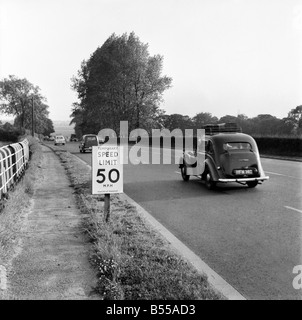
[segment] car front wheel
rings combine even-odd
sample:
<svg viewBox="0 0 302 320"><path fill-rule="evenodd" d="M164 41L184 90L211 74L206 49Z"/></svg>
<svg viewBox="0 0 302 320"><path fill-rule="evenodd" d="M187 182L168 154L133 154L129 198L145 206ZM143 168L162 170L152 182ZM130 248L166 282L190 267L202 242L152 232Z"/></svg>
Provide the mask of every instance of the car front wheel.
<svg viewBox="0 0 302 320"><path fill-rule="evenodd" d="M212 190L216 187L216 182L214 181L213 180L212 176L209 170L207 168L205 176L205 184L207 188L207 189Z"/></svg>
<svg viewBox="0 0 302 320"><path fill-rule="evenodd" d="M190 175L187 175L187 168L186 164L182 164L184 165L181 167L181 174L182 178L184 181L188 181L190 179Z"/></svg>

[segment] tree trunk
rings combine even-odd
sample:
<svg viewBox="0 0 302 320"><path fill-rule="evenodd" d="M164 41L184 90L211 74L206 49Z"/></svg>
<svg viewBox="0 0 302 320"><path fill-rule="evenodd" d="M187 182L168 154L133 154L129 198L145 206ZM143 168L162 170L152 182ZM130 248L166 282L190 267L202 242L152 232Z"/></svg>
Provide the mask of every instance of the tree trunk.
<svg viewBox="0 0 302 320"><path fill-rule="evenodd" d="M140 110L138 102L136 105L136 110L137 108L136 112L137 110L136 115L136 128L139 128L140 126Z"/></svg>

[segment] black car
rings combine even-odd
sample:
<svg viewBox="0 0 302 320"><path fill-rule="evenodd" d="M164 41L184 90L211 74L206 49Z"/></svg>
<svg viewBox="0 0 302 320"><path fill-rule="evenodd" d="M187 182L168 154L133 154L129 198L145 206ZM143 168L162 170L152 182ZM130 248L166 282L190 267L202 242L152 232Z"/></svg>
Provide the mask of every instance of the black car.
<svg viewBox="0 0 302 320"><path fill-rule="evenodd" d="M192 151L184 152L179 165L183 180L188 181L191 175L200 177L209 189L213 189L218 183L225 183L236 182L247 186L251 188L255 187L260 183L270 178L265 175L261 163L257 145L254 139L249 135L242 133L239 127L228 124L220 124L218 125L208 125L204 127L206 135L198 140L196 149Z"/></svg>
<svg viewBox="0 0 302 320"><path fill-rule="evenodd" d="M78 139L75 134L71 134L70 138L70 142L77 142L78 140Z"/></svg>
<svg viewBox="0 0 302 320"><path fill-rule="evenodd" d="M81 153L85 153L85 151L92 151L92 146L98 146L99 144L99 140L97 135L93 134L87 134L83 136L81 141L79 147Z"/></svg>

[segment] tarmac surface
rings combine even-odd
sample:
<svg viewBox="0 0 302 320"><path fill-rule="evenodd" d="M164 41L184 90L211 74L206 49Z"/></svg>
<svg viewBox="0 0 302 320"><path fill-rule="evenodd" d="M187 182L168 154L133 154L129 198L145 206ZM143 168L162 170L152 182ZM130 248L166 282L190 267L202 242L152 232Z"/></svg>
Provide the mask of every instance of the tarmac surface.
<svg viewBox="0 0 302 320"><path fill-rule="evenodd" d="M64 169L56 155L48 148L42 145L43 155L42 167L43 177L40 182L36 185L32 203L28 212L15 258L13 260L11 269L7 275L7 299L12 300L87 300L100 299L100 297L93 293L93 289L96 284L97 277L88 260L89 248L80 229L81 216L74 197L72 188Z"/></svg>

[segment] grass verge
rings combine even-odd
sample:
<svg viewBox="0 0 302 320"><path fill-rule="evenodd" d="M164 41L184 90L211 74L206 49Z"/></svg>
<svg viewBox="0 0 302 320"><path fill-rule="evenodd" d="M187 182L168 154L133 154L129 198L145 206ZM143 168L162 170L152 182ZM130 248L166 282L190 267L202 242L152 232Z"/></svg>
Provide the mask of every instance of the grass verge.
<svg viewBox="0 0 302 320"><path fill-rule="evenodd" d="M5 266L8 270L20 238L19 236L22 231L22 228L26 220L27 211L30 207L32 198L34 191L34 185L40 177L39 165L42 159L42 150L38 141L31 137L25 137L28 139L29 143L31 158L27 169L24 176L21 179L8 194L8 198L3 200L3 202L0 208L0 265ZM1 299L1 291L0 289L0 301Z"/></svg>
<svg viewBox="0 0 302 320"><path fill-rule="evenodd" d="M137 212L134 206L120 199L118 195L111 195L111 207L110 220L107 224L103 218L103 196L91 195L91 172L90 168L68 152L52 147L65 167L75 192L78 205L83 214L83 230L89 237L93 247L90 260L92 264L96 269L98 274L98 284L95 289L104 299L109 300L123 299L128 300L192 300L207 299L216 300L224 298L209 285L205 276L198 273L194 267L173 251L168 242L151 227Z"/></svg>

